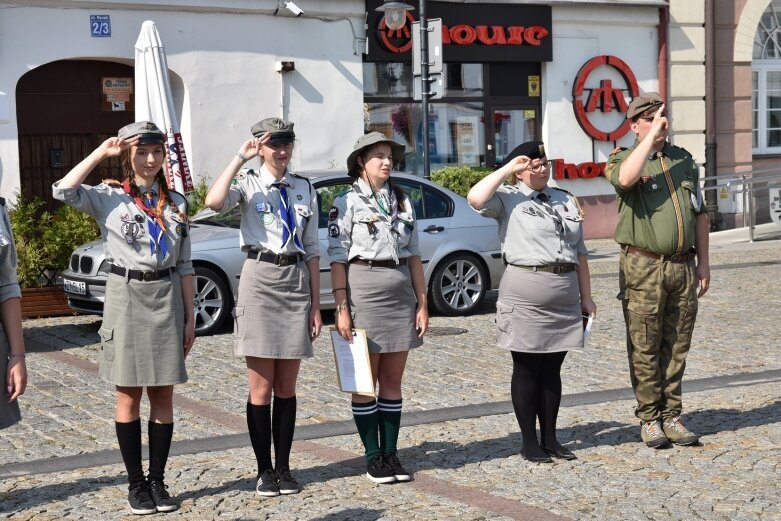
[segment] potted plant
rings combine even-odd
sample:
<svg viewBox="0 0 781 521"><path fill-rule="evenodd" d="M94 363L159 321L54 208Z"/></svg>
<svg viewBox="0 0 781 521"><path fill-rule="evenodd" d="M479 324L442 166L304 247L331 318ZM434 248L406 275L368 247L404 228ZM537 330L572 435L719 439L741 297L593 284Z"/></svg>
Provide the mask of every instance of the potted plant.
<svg viewBox="0 0 781 521"><path fill-rule="evenodd" d="M29 200L20 190L17 194L16 204L9 205L9 216L18 254L17 274L22 291L21 307L23 316L30 318L67 315L73 313L69 307L58 275L67 267L71 253L76 247L99 237L99 229L93 219L85 214L68 206L62 206L55 212L43 211L43 201L38 197Z"/></svg>

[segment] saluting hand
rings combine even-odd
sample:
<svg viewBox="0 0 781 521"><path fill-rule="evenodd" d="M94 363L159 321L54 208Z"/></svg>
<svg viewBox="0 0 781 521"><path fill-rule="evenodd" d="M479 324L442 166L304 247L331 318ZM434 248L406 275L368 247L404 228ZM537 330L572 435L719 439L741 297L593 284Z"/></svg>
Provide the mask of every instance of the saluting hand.
<svg viewBox="0 0 781 521"><path fill-rule="evenodd" d="M239 153L249 160L260 155L260 150L263 144L265 144L270 138L270 133L266 131L262 136L253 138L246 141L240 146Z"/></svg>
<svg viewBox="0 0 781 521"><path fill-rule="evenodd" d="M653 119L650 133L656 136L666 131L668 128L669 123L667 117L663 115L666 105L662 104L655 114Z"/></svg>
<svg viewBox="0 0 781 521"><path fill-rule="evenodd" d="M523 172L531 166L532 160L527 156L523 155L519 155L512 159L508 164L511 168L511 173L515 174Z"/></svg>
<svg viewBox="0 0 781 521"><path fill-rule="evenodd" d="M138 144L139 140L139 136L135 136L127 141L118 137L112 137L105 140L98 148L108 157L118 157L121 153L123 151Z"/></svg>

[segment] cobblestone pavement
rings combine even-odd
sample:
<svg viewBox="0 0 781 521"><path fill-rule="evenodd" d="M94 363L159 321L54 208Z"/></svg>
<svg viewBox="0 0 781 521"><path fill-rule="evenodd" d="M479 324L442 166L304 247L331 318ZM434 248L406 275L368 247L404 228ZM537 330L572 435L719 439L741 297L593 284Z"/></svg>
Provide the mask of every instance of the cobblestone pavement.
<svg viewBox="0 0 781 521"><path fill-rule="evenodd" d="M510 354L494 347L494 291L478 314L467 317L432 317L433 332L423 348L413 351L405 378L405 411L435 411L454 406L470 406L471 416L404 427L401 457L417 475L411 484L377 487L363 477L360 442L355 434L295 442L291 463L305 487L300 495L261 500L253 494L254 459L248 447L172 456L166 478L184 503L177 516L188 519L316 519L320 520L441 519L712 519L781 520L781 385L781 358L778 354L781 310L781 243L713 242L711 291L702 299L683 389L686 425L702 435L702 446L654 451L639 444L632 400L625 393L628 383L623 325L617 294L616 249L612 241L590 241L593 294L600 310L586 350L568 355L562 373L565 396L607 396L583 405L564 407L559 417L560 439L578 453L578 461L531 466L519 456L520 435L513 414L478 415L491 404L509 400ZM99 317L81 316L25 321L30 385L21 402L24 421L0 434L0 515L17 519L101 519L127 516L122 465L84 466L78 458L115 450L113 390L96 377ZM226 333L198 339L188 363L190 382L177 387L175 442L224 438L245 431L246 376L243 361L233 356L231 334ZM348 398L337 390L330 345L325 336L315 343L316 358L303 363L298 386L298 425L311 426L351 419ZM74 456L68 469L50 474L26 470L13 478L2 470L23 462ZM716 387L696 387L696 382L715 378ZM743 384L729 378L746 373ZM615 389L625 395L607 397Z"/></svg>

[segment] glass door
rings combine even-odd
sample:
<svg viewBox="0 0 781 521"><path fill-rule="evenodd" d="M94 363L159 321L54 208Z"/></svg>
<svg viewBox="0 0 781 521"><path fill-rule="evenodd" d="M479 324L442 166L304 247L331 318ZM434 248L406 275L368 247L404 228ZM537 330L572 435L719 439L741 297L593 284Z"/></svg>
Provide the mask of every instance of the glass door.
<svg viewBox="0 0 781 521"><path fill-rule="evenodd" d="M537 116L538 112L536 108L493 108L491 117L493 143L487 143L487 159L493 159L493 163L497 166L501 165L506 157L515 147L524 142L537 139Z"/></svg>

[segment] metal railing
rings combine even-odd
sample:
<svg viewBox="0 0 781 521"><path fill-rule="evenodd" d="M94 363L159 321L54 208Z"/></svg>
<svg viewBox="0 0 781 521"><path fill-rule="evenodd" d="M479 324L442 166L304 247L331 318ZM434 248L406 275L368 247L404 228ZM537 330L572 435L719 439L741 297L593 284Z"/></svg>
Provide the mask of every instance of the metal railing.
<svg viewBox="0 0 781 521"><path fill-rule="evenodd" d="M740 177L733 178L724 183L718 183L718 180L724 181L726 175L699 178L701 183L717 180L717 184L702 187L703 192L710 190L718 190L726 188L731 198L738 194L742 194L742 201L743 227L747 227L748 218L749 236L750 242L754 242L754 232L756 216L756 196L755 192L757 188L769 188L777 186L781 187L781 173L776 169L751 171L732 175ZM758 176L756 174L768 174Z"/></svg>

